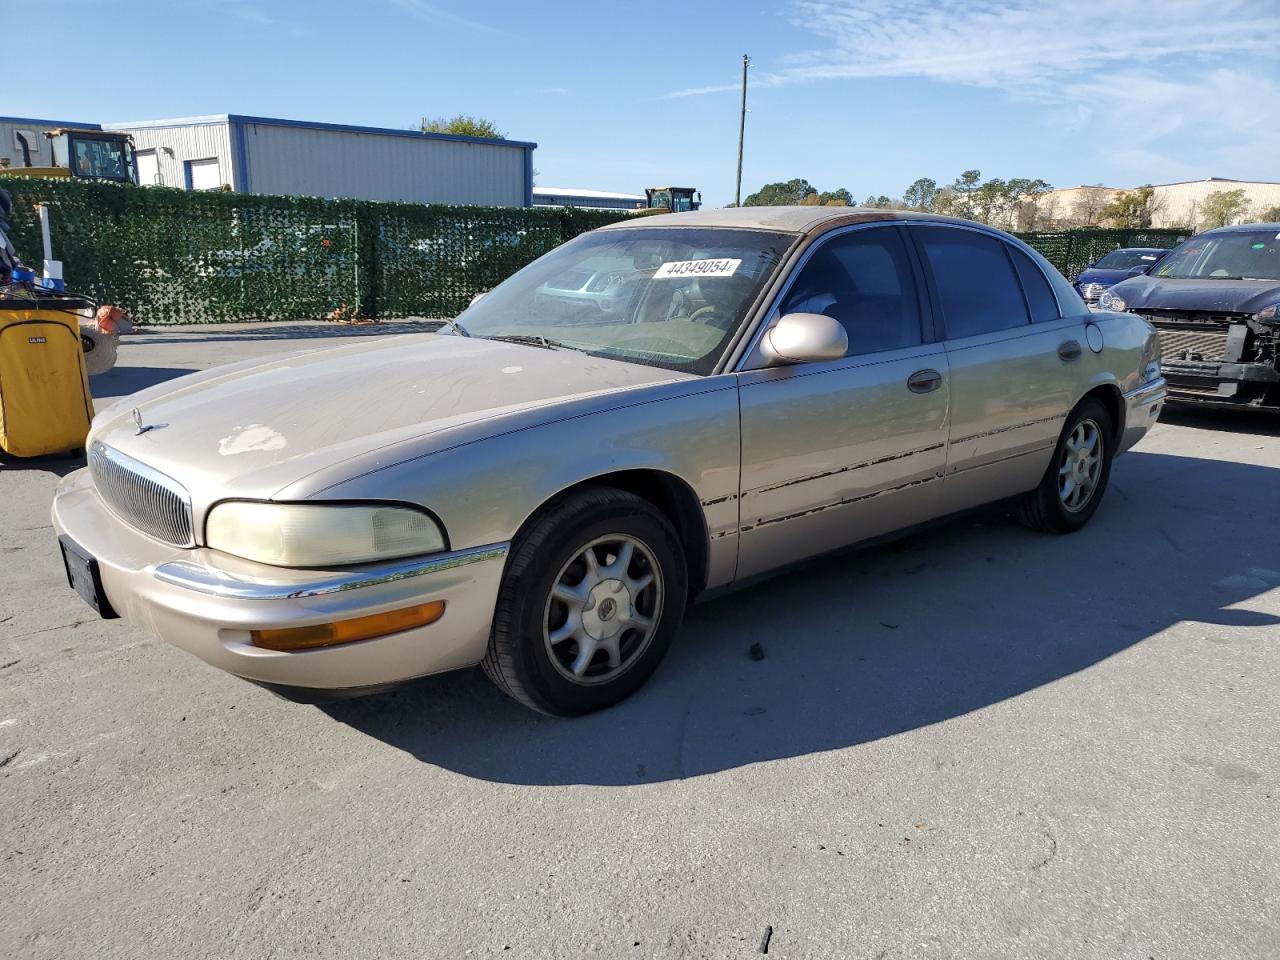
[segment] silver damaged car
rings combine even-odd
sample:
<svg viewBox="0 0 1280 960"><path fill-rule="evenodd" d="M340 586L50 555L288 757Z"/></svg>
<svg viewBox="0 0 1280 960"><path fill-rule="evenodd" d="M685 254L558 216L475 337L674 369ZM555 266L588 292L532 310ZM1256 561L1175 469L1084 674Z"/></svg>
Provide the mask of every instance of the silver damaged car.
<svg viewBox="0 0 1280 960"><path fill-rule="evenodd" d="M104 616L126 616L221 669L301 701L348 695L479 663L502 690L534 709L568 716L606 707L635 691L660 665L691 599L813 556L986 502L1011 499L1028 526L1057 534L1079 530L1099 507L1114 460L1153 425L1165 396L1154 331L1140 316L1089 311L1071 285L1034 251L1010 235L973 223L906 212L797 207L708 210L627 221L585 234L542 257L475 302L440 333L371 340L275 359L223 366L147 389L98 415L88 442L88 467L62 482L52 509L70 584Z"/></svg>

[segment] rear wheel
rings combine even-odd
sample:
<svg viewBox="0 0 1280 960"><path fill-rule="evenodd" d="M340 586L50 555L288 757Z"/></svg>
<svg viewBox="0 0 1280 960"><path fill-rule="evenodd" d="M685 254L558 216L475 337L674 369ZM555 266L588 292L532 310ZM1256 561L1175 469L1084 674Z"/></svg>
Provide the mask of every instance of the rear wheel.
<svg viewBox="0 0 1280 960"><path fill-rule="evenodd" d="M658 666L682 620L687 588L684 554L672 524L651 503L624 491L599 487L570 496L538 516L516 540L501 588L488 651L483 663L486 674L503 691L533 709L556 715L579 715L617 703L642 685Z"/></svg>
<svg viewBox="0 0 1280 960"><path fill-rule="evenodd" d="M1018 504L1018 518L1029 527L1047 532L1060 533L1074 532L1086 524L1098 507L1107 486L1113 454L1114 425L1110 413L1100 401L1089 397L1080 403L1068 417L1049 466L1038 487L1022 497Z"/></svg>

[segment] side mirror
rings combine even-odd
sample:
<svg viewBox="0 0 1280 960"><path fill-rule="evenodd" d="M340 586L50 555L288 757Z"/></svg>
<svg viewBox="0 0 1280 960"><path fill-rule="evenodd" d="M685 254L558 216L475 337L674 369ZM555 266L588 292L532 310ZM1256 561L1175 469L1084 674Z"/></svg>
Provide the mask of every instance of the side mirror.
<svg viewBox="0 0 1280 960"><path fill-rule="evenodd" d="M845 357L849 346L847 333L840 323L826 315L807 313L793 313L782 316L771 329L766 332L761 342L761 351L770 366L835 360Z"/></svg>
<svg viewBox="0 0 1280 960"><path fill-rule="evenodd" d="M1150 264L1145 266L1136 266L1129 269L1128 276L1132 277L1146 274L1150 268Z"/></svg>

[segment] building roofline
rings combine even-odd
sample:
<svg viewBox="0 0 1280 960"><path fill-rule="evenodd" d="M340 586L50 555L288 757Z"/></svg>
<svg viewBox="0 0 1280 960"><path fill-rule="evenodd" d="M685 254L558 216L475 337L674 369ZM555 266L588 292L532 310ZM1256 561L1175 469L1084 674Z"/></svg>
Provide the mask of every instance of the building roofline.
<svg viewBox="0 0 1280 960"><path fill-rule="evenodd" d="M322 122L303 121L235 114L216 114L211 115L130 122L116 122L103 125L101 129L120 130L199 125L221 123L254 124L342 132L362 133L375 135L505 146L530 150L536 149L537 143L533 142L438 133L425 133L420 131Z"/></svg>
<svg viewBox="0 0 1280 960"><path fill-rule="evenodd" d="M1051 192L1057 192L1071 190L1112 190L1125 192L1147 187L1157 188L1196 184L1232 184L1266 186L1280 186L1280 181L1243 180L1231 178L1209 177L1197 179L1159 183L1148 183L1140 184L1130 187L1118 187L1095 184L1083 184L1072 186L1054 188Z"/></svg>
<svg viewBox="0 0 1280 960"><path fill-rule="evenodd" d="M597 190L586 188L579 188L543 186L534 186L533 191L534 195L569 196L596 199L622 199L642 201L646 200L646 195Z"/></svg>
<svg viewBox="0 0 1280 960"><path fill-rule="evenodd" d="M73 128L79 129L102 130L103 128L101 124L22 117L0 116L0 123L20 123L41 126Z"/></svg>

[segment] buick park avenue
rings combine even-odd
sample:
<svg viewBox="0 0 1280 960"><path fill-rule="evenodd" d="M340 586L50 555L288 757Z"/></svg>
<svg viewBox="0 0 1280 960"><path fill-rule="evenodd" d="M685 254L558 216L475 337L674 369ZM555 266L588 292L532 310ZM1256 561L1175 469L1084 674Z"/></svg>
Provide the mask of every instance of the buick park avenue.
<svg viewBox="0 0 1280 960"><path fill-rule="evenodd" d="M64 479L52 510L70 583L103 615L127 617L219 668L300 701L349 695L479 663L501 689L533 709L569 716L608 706L635 691L659 667L691 599L813 556L984 503L1009 499L1029 527L1062 535L1082 528L1100 506L1114 461L1154 423L1165 396L1153 327L1134 313L1091 312L1071 285L1033 250L1007 234L969 222L903 212L800 207L708 210L622 222L582 235L537 260L476 301L439 333L387 338L209 370L142 391L98 415L88 442L88 467Z"/></svg>

